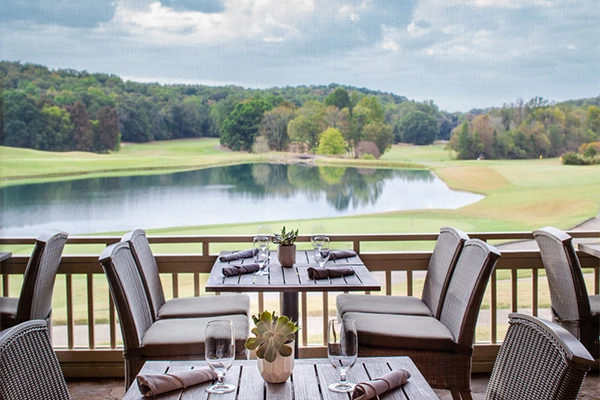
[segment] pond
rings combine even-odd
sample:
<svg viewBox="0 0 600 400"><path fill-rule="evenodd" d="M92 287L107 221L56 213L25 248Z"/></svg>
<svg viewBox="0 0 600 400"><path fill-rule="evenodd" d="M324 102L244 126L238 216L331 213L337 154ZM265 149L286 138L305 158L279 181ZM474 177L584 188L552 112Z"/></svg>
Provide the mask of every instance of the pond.
<svg viewBox="0 0 600 400"><path fill-rule="evenodd" d="M278 164L244 164L165 174L87 179L37 184L9 186L0 189L0 236L36 236L43 231L55 229L77 234L115 232L138 228L149 229L171 227L242 223L258 221L294 220L354 215L400 210L433 209L455 209L480 200L483 196L476 194L450 190L444 182L428 170L369 169Z"/></svg>

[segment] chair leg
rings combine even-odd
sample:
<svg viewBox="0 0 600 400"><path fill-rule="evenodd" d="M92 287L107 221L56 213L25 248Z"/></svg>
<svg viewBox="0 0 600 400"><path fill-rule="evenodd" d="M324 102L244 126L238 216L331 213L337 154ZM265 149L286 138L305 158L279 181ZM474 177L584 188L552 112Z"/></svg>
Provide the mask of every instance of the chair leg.
<svg viewBox="0 0 600 400"><path fill-rule="evenodd" d="M451 393L453 400L472 400L471 392L469 389L460 391L457 389L451 389Z"/></svg>

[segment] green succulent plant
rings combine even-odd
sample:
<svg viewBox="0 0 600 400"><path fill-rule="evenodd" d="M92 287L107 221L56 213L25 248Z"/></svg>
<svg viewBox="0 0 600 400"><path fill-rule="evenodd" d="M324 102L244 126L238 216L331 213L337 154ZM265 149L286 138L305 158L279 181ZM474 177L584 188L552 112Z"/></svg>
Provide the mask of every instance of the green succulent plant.
<svg viewBox="0 0 600 400"><path fill-rule="evenodd" d="M297 239L298 235L298 229L292 230L286 232L286 228L284 225L280 233L274 233L274 237L273 242L281 246L290 246L294 244Z"/></svg>
<svg viewBox="0 0 600 400"><path fill-rule="evenodd" d="M256 356L270 362L275 360L277 354L286 357L292 354L293 348L289 344L295 339L295 335L299 328L295 322L290 321L287 316L277 316L275 312L264 311L260 315L252 316L255 326L251 331L256 337L250 337L246 340L245 347L249 350L256 350Z"/></svg>

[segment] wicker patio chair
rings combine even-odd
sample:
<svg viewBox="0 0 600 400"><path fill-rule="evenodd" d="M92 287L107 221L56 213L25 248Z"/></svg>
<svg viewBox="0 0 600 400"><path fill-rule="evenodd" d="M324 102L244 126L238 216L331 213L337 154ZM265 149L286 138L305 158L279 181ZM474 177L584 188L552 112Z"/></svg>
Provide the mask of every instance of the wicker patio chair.
<svg viewBox="0 0 600 400"><path fill-rule="evenodd" d="M594 358L599 359L600 345L599 341L600 333L600 295L588 295L580 263L573 245L571 236L557 228L546 227L534 231L533 234L540 249L540 254L545 268L550 294L553 320L561 325L579 339Z"/></svg>
<svg viewBox="0 0 600 400"><path fill-rule="evenodd" d="M137 229L124 235L121 240L130 242L129 243L141 275L154 318L160 319L169 318L178 318L199 317L220 315L243 314L250 316L250 299L248 295L242 294L220 295L209 295L196 297L174 298L166 301L156 261L144 230Z"/></svg>
<svg viewBox="0 0 600 400"><path fill-rule="evenodd" d="M129 387L145 361L150 360L163 360L204 359L204 336L207 323L211 320L222 319L234 321L237 358L246 358L244 344L249 332L249 322L246 314L190 318L154 319L152 312L139 271L128 242L118 242L105 248L99 258L108 281L111 294L117 310L124 344L125 378L125 388Z"/></svg>
<svg viewBox="0 0 600 400"><path fill-rule="evenodd" d="M0 297L0 328L5 329L25 321L35 319L43 319L47 321L50 330L53 291L56 274L61 260L63 250L68 237L68 233L62 232L42 234L36 238L34 247L24 274L20 295L18 298L8 297Z"/></svg>
<svg viewBox="0 0 600 400"><path fill-rule="evenodd" d="M449 227L442 227L431 256L426 275L421 298L410 296L379 296L355 294L342 294L337 296L336 303L338 315L342 316L348 312L383 313L434 316L438 319L442 309L442 303L451 277L464 244L469 238L467 234L455 228Z"/></svg>
<svg viewBox="0 0 600 400"><path fill-rule="evenodd" d="M439 318L427 316L353 312L344 313L344 318L355 319L358 335L360 356L404 355L410 356L432 387L451 390L453 399L471 399L470 381L471 377L471 362L475 329L478 315L487 283L500 254L495 248L478 239L469 239L464 246L447 289Z"/></svg>
<svg viewBox="0 0 600 400"><path fill-rule="evenodd" d="M0 333L0 400L61 400L70 399L68 390L58 359L52 348L47 325L45 320L31 320L16 325Z"/></svg>
<svg viewBox="0 0 600 400"><path fill-rule="evenodd" d="M590 354L575 337L558 324L527 315L516 313L509 315L509 329L495 361L486 392L486 400L524 399L533 400L573 400L577 398L586 375L594 361Z"/></svg>

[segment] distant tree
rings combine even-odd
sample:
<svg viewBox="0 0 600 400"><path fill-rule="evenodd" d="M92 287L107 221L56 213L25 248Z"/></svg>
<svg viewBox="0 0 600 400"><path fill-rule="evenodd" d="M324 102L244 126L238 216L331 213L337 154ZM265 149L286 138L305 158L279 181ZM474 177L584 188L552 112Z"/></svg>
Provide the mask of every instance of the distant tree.
<svg viewBox="0 0 600 400"><path fill-rule="evenodd" d="M280 105L269 111L265 112L260 128L260 133L267 139L269 147L278 151L283 151L287 149L289 143L288 126L294 115L294 111L289 104L284 105Z"/></svg>
<svg viewBox="0 0 600 400"><path fill-rule="evenodd" d="M351 122L349 110L348 108L339 109L338 107L331 105L326 108L323 115L323 119L327 127L332 127L338 129L342 134L345 138L349 138L351 131Z"/></svg>
<svg viewBox="0 0 600 400"><path fill-rule="evenodd" d="M267 138L262 135L260 135L255 137L255 142L252 147L252 152L256 154L265 153L269 151L270 150Z"/></svg>
<svg viewBox="0 0 600 400"><path fill-rule="evenodd" d="M71 121L69 114L65 109L57 106L45 106L42 110L42 116L44 124L44 128L42 132L44 139L44 144L40 150L63 151L71 150L71 134L75 125Z"/></svg>
<svg viewBox="0 0 600 400"><path fill-rule="evenodd" d="M425 145L433 143L439 130L439 124L436 118L422 111L413 111L405 116L400 122L399 126L400 130L400 135L403 142L419 145Z"/></svg>
<svg viewBox="0 0 600 400"><path fill-rule="evenodd" d="M1 144L8 146L41 149L45 142L42 131L43 129L43 121L41 111L37 106L33 97L29 96L24 92L20 90L6 90L2 95L2 107L0 108L1 118Z"/></svg>
<svg viewBox="0 0 600 400"><path fill-rule="evenodd" d="M340 110L347 108L350 112L351 108L351 101L347 91L343 87L338 87L329 95L325 99L325 106L336 106Z"/></svg>
<svg viewBox="0 0 600 400"><path fill-rule="evenodd" d="M346 150L346 144L344 139L340 131L334 128L328 128L320 135L319 140L319 144L317 150L317 154L328 155L341 155L345 154Z"/></svg>
<svg viewBox="0 0 600 400"><path fill-rule="evenodd" d="M260 97L256 97L246 101L238 103L223 123L220 141L222 145L226 146L235 151L243 150L250 151L255 138L258 134L260 125L265 111L272 109L272 104Z"/></svg>
<svg viewBox="0 0 600 400"><path fill-rule="evenodd" d="M588 128L591 133L590 141L594 141L600 138L600 107L594 105L590 105L587 110L587 124Z"/></svg>
<svg viewBox="0 0 600 400"><path fill-rule="evenodd" d="M73 123L72 142L72 149L80 151L93 151L93 140L92 123L87 112L87 109L84 103L80 101L76 101L70 109L70 118Z"/></svg>
<svg viewBox="0 0 600 400"><path fill-rule="evenodd" d="M297 116L288 124L288 133L292 141L306 144L311 149L316 148L319 139L319 135L326 127L324 119L325 107L321 102L311 100L306 102L302 107L297 110Z"/></svg>
<svg viewBox="0 0 600 400"><path fill-rule="evenodd" d="M375 122L366 124L363 128L362 139L364 141L375 143L377 147L380 154L382 154L392 145L393 137L392 127L390 125L379 122Z"/></svg>
<svg viewBox="0 0 600 400"><path fill-rule="evenodd" d="M472 135L469 131L469 126L468 121L465 120L462 124L454 129L451 140L448 144L448 147L456 151L458 159L476 159L481 155L483 148L477 132Z"/></svg>
<svg viewBox="0 0 600 400"><path fill-rule="evenodd" d="M118 121L118 114L116 108L104 107L98 112L98 118L93 125L94 139L94 148L96 152L105 152L118 150L120 146L120 137Z"/></svg>

